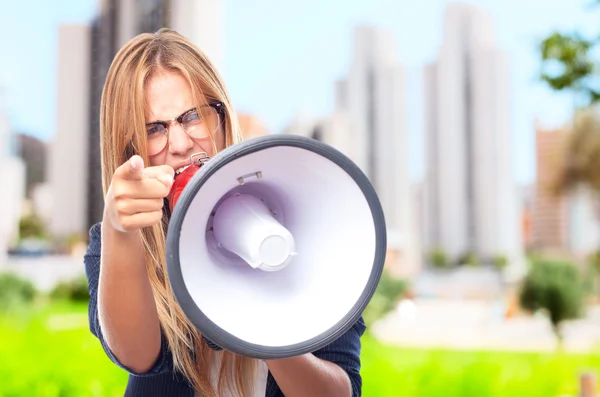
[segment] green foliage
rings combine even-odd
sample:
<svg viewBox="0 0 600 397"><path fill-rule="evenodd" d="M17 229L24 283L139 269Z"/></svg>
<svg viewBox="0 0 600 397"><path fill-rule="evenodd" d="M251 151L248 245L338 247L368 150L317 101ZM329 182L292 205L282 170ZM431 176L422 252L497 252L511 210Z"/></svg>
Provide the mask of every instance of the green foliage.
<svg viewBox="0 0 600 397"><path fill-rule="evenodd" d="M497 255L492 258L492 263L494 267L500 270L505 269L508 264L508 260L506 256L504 255Z"/></svg>
<svg viewBox="0 0 600 397"><path fill-rule="evenodd" d="M480 261L479 257L473 252L467 252L457 258L456 259L456 266L460 266L464 265L468 266L475 267L479 265Z"/></svg>
<svg viewBox="0 0 600 397"><path fill-rule="evenodd" d="M600 100L600 92L593 84L592 77L596 70L596 61L592 57L592 50L595 44L592 40L583 38L579 33L563 33L555 31L540 42L540 52L542 63L540 78L552 89L558 91L572 91L577 95L583 107Z"/></svg>
<svg viewBox="0 0 600 397"><path fill-rule="evenodd" d="M600 86L598 82L598 46L600 42L599 38L587 38L577 31L567 32L554 31L541 41L539 45L539 53L541 65L540 78L552 91L572 93L577 111L575 115L573 130L569 139L564 165L564 169L560 170L556 181L552 183L552 189L559 193L567 192L574 186L583 185L600 192L600 178L597 171L600 164L600 123L594 111L580 111L600 102ZM593 1L590 6L595 7L600 6L600 1Z"/></svg>
<svg viewBox="0 0 600 397"><path fill-rule="evenodd" d="M33 239L46 239L48 236L48 234L45 226L41 219L34 214L30 214L21 218L19 225L19 231L21 239L35 238Z"/></svg>
<svg viewBox="0 0 600 397"><path fill-rule="evenodd" d="M55 300L68 300L76 302L85 302L89 301L89 295L87 279L85 276L81 276L72 280L65 282L58 283L50 293L50 297Z"/></svg>
<svg viewBox="0 0 600 397"><path fill-rule="evenodd" d="M363 396L394 397L523 397L578 396L578 374L585 369L600 375L600 355L596 352L580 355L541 353L502 352L400 348L382 344L369 335L363 337L362 363Z"/></svg>
<svg viewBox="0 0 600 397"><path fill-rule="evenodd" d="M560 345L562 341L561 326L564 321L581 317L584 305L584 288L583 281L576 267L568 262L548 260L540 260L533 263L521 286L519 297L521 306L525 309L534 312L541 310L547 314Z"/></svg>
<svg viewBox="0 0 600 397"><path fill-rule="evenodd" d="M379 284L371 300L363 313L363 317L367 326L369 326L389 312L393 310L396 304L407 288L408 284L406 280L395 278L391 276L384 270Z"/></svg>
<svg viewBox="0 0 600 397"><path fill-rule="evenodd" d="M446 252L441 249L434 249L429 253L428 258L431 265L436 268L446 268L448 267L450 262L449 261Z"/></svg>
<svg viewBox="0 0 600 397"><path fill-rule="evenodd" d="M13 273L0 273L0 313L20 309L24 306L33 302L37 294L35 287L31 282Z"/></svg>

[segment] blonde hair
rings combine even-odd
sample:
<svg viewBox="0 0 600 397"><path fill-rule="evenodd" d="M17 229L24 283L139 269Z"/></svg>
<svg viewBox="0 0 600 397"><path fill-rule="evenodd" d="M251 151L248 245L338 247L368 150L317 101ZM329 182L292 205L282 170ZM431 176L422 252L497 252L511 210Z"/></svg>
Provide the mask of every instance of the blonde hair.
<svg viewBox="0 0 600 397"><path fill-rule="evenodd" d="M239 126L227 92L219 74L202 51L182 35L170 29L162 29L153 34L146 33L136 36L123 46L116 55L110 67L102 93L100 116L100 132L103 189L105 196L115 170L134 154L140 155L148 165L145 124L145 83L154 73L165 70L177 72L187 79L194 99L198 105L211 100L219 100L225 105L224 121L225 147L242 140ZM210 374L212 361L216 355L221 355L220 377L218 383L218 390L228 387L246 397L251 387L255 361L226 351L215 352L206 343L193 324L186 318L171 289L166 270L166 230L169 215L165 212L163 223L142 229L141 233L144 246L147 271L154 294L160 324L173 356L175 366L203 396L211 396L216 394L211 385Z"/></svg>

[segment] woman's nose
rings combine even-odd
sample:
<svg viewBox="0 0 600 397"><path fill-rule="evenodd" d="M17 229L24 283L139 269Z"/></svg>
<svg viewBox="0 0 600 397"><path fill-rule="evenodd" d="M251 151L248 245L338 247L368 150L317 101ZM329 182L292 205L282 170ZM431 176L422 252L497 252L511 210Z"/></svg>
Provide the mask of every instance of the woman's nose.
<svg viewBox="0 0 600 397"><path fill-rule="evenodd" d="M194 144L193 141L185 131L179 123L173 123L169 129L169 151L173 154L185 155L191 150Z"/></svg>

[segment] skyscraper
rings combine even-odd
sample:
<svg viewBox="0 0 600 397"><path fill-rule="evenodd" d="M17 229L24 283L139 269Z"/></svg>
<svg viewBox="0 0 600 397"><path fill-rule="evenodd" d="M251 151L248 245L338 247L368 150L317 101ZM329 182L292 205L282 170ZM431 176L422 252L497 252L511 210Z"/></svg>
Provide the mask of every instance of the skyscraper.
<svg viewBox="0 0 600 397"><path fill-rule="evenodd" d="M58 40L57 95L57 121L56 134L50 143L48 177L52 192L53 209L49 227L55 237L66 238L86 231L87 227L86 222L88 178L87 161L88 156L87 131L89 116L88 96L89 66L89 57L81 55L89 53L90 44L89 27L84 25L64 25L59 27Z"/></svg>
<svg viewBox="0 0 600 397"><path fill-rule="evenodd" d="M396 59L395 42L391 34L384 30L367 26L359 26L354 30L353 57L349 73L346 79L338 82L336 86L336 110L333 118L342 128L335 129L336 122L330 127L331 133L339 142L341 130L346 132L346 153L366 174L376 190L381 201L386 218L390 248L402 252L405 268L414 268L418 261L416 253L417 235L412 200L413 193L409 179L406 138L405 84L405 71Z"/></svg>
<svg viewBox="0 0 600 397"><path fill-rule="evenodd" d="M88 162L87 211L87 228L102 219L104 205L101 170L100 135L99 119L101 94L110 65L119 48L136 35L143 32L154 32L160 28L168 25L168 13L169 1L161 0L125 0L118 2L114 0L104 0L99 10L99 15L91 22L90 67L89 94Z"/></svg>
<svg viewBox="0 0 600 397"><path fill-rule="evenodd" d="M224 10L222 0L169 0L169 26L184 35L197 45L209 58L220 72L224 65L223 52L224 34L223 23L222 19Z"/></svg>
<svg viewBox="0 0 600 397"><path fill-rule="evenodd" d="M566 249L567 245L568 211L568 199L565 195L552 193L552 183L556 181L561 169L563 155L565 151L568 133L565 129L546 129L536 126L536 163L537 175L535 189L535 195L532 218L532 246L536 249Z"/></svg>
<svg viewBox="0 0 600 397"><path fill-rule="evenodd" d="M19 221L22 213L21 209L25 195L25 166L23 161L17 157L13 145L14 140L7 114L7 110L4 104L6 100L4 90L0 88L0 133L0 175L0 185L3 189L0 198L0 268L7 259L8 246L15 241L19 234Z"/></svg>
<svg viewBox="0 0 600 397"><path fill-rule="evenodd" d="M101 172L99 128L99 112L102 89L111 63L118 50L135 35L146 32L154 32L163 27L170 27L187 36L218 64L221 60L222 32L222 0L216 0L104 0L101 5L99 14L91 25L91 50L90 95L90 121L88 145L89 149L88 166L88 203L87 220L88 226L101 220L104 205Z"/></svg>
<svg viewBox="0 0 600 397"><path fill-rule="evenodd" d="M450 4L445 11L444 38L437 61L425 68L427 177L426 186L427 201L425 235L427 249L441 248L453 259L469 253L488 259L501 255L510 259L519 258L521 250L519 220L517 209L517 189L513 179L511 148L509 97L510 93L509 66L508 56L495 45L492 18L485 12L469 4Z"/></svg>

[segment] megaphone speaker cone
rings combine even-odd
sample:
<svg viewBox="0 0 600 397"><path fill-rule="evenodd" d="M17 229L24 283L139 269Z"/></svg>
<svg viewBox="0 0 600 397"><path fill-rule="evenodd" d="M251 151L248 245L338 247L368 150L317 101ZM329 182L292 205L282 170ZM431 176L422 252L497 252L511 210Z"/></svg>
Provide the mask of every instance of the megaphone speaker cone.
<svg viewBox="0 0 600 397"><path fill-rule="evenodd" d="M336 340L356 322L375 291L383 270L386 247L386 229L382 208L373 187L358 167L339 151L319 141L294 135L268 135L232 145L201 166L186 184L172 213L167 234L167 263L169 282L185 314L204 336L219 346L238 354L262 359L290 357L314 351Z"/></svg>

